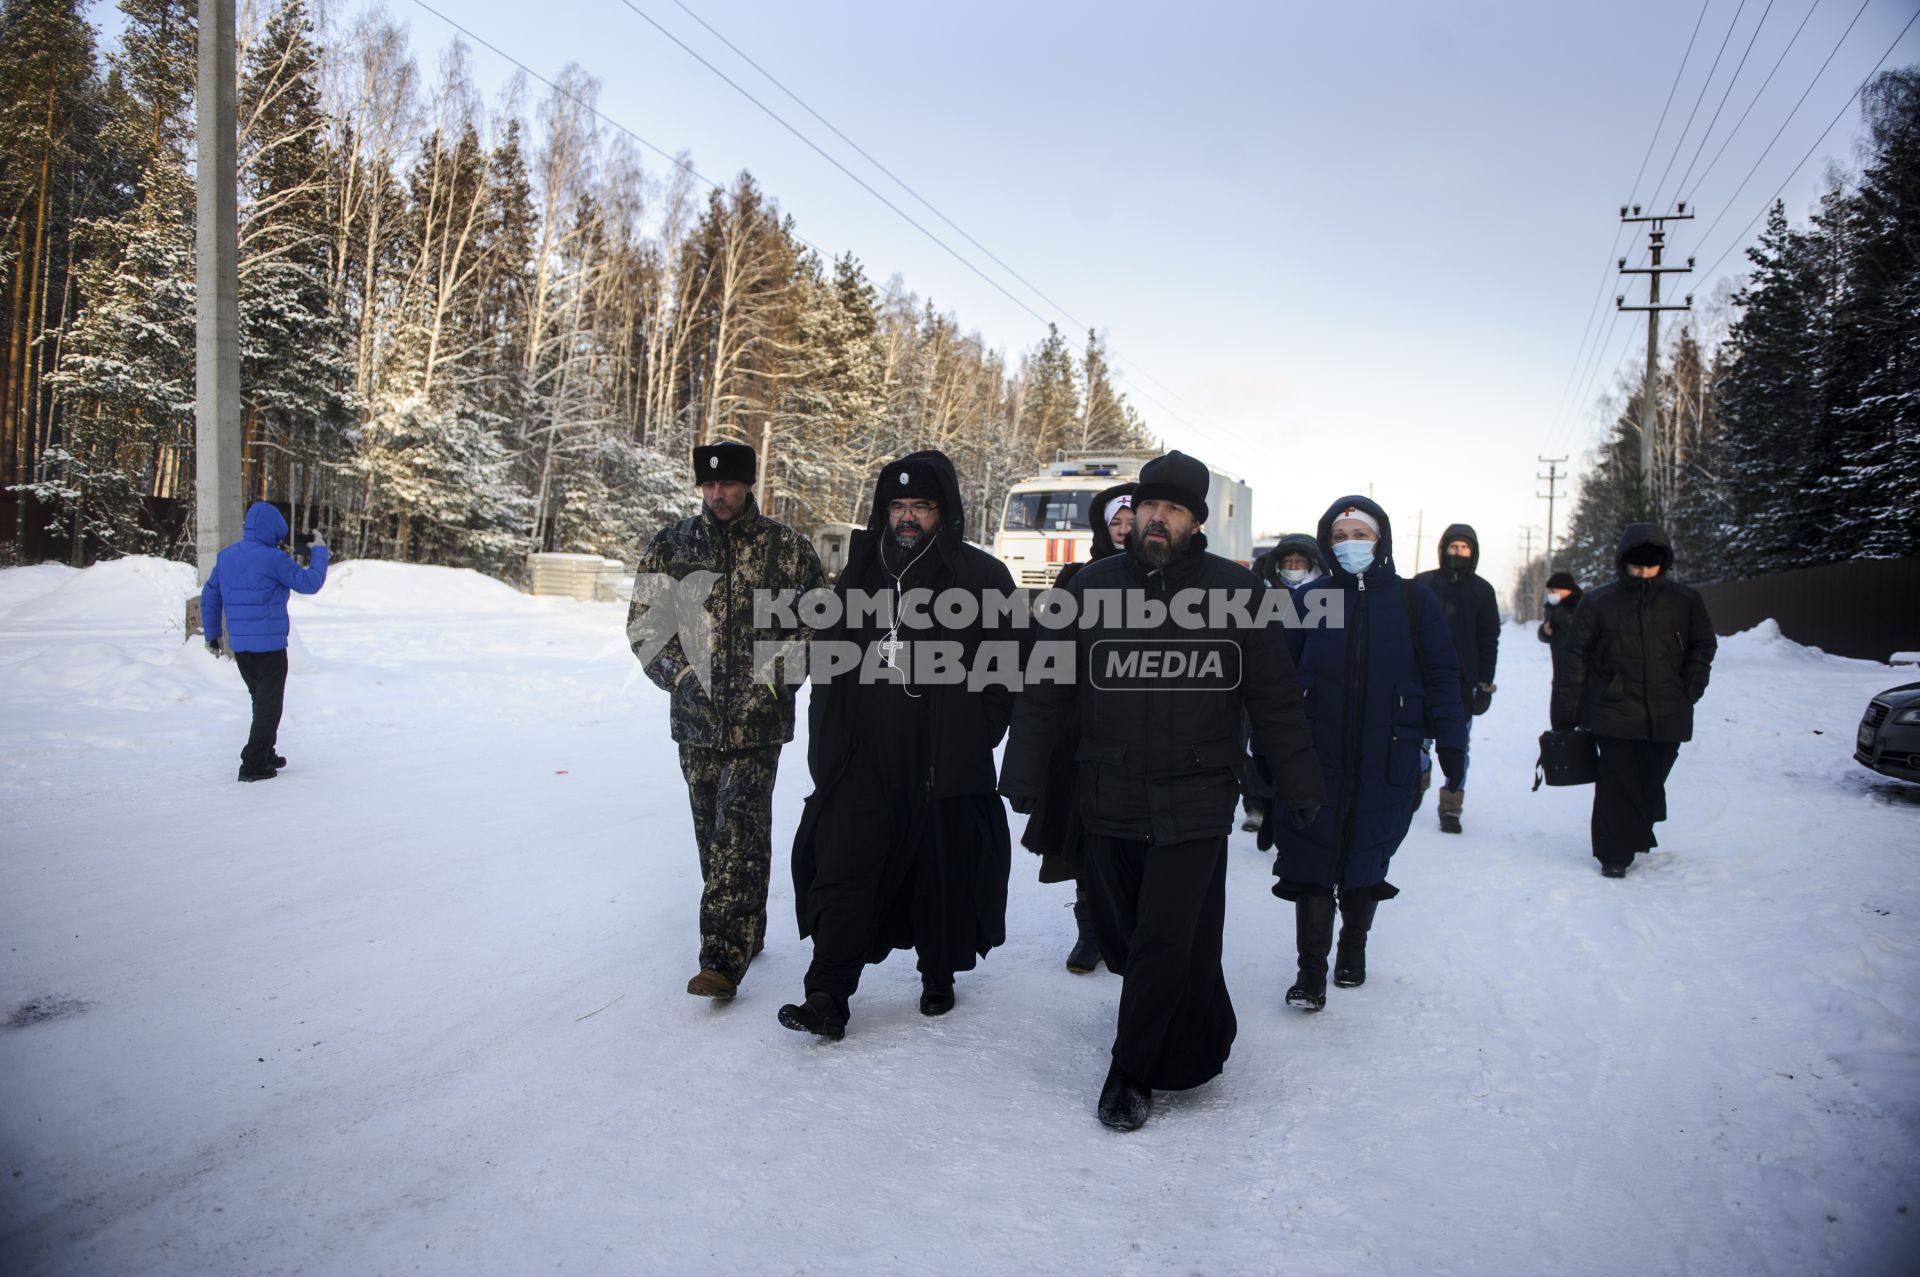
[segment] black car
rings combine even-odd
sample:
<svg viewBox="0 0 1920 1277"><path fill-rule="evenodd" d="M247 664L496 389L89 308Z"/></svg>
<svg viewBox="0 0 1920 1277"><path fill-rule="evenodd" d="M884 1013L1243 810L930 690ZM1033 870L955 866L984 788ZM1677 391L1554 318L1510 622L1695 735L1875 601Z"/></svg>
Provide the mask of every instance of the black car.
<svg viewBox="0 0 1920 1277"><path fill-rule="evenodd" d="M1855 759L1881 775L1920 783L1920 681L1884 690L1871 700L1858 729Z"/></svg>

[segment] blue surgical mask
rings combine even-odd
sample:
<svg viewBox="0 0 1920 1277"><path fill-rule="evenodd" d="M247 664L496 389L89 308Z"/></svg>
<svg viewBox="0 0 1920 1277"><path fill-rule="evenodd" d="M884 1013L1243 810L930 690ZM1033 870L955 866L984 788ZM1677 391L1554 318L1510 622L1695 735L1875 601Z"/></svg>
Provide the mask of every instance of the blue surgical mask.
<svg viewBox="0 0 1920 1277"><path fill-rule="evenodd" d="M1290 586L1298 586L1310 578L1313 574L1311 569L1280 569L1279 574L1284 581Z"/></svg>
<svg viewBox="0 0 1920 1277"><path fill-rule="evenodd" d="M1357 575L1363 574L1373 562L1375 551L1375 543L1370 541L1348 540L1332 545L1333 552L1341 567L1350 573Z"/></svg>

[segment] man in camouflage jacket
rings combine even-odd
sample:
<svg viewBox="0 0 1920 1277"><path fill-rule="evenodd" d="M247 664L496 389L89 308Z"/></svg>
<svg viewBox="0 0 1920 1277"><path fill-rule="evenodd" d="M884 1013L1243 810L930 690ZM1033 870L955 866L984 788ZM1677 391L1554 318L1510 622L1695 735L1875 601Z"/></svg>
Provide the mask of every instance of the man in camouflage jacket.
<svg viewBox="0 0 1920 1277"><path fill-rule="evenodd" d="M757 455L745 444L726 442L693 449L694 477L702 496L702 512L658 532L641 559L628 621L628 637L650 680L670 694L670 725L689 792L702 875L700 970L688 983L689 994L731 999L752 958L763 949L771 849L771 806L780 749L793 735L796 684L780 669L757 669L756 644L792 644L797 659L804 659L804 631L777 623L794 609L766 609L771 625L755 627L755 595L761 591L807 591L823 584L814 546L798 532L760 513L753 496Z"/></svg>

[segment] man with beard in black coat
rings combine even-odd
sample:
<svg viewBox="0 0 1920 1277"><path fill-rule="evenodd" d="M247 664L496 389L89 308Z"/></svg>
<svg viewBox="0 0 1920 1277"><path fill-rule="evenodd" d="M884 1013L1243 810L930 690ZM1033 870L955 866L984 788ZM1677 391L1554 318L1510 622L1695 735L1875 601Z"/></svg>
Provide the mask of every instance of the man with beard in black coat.
<svg viewBox="0 0 1920 1277"><path fill-rule="evenodd" d="M1500 621L1498 600L1492 585L1477 575L1479 548L1476 531L1468 524L1457 523L1447 527L1440 540L1440 568L1423 572L1415 578L1416 584L1428 587L1439 601L1453 639L1461 676L1461 697L1470 730L1473 717L1486 712L1491 703L1498 652ZM1439 825L1444 832L1462 833L1465 769L1453 784L1443 784L1438 797Z"/></svg>
<svg viewBox="0 0 1920 1277"><path fill-rule="evenodd" d="M1652 826L1666 818L1665 784L1682 742L1692 739L1693 708L1707 687L1717 639L1700 594L1668 578L1673 559L1670 543L1656 523L1633 523L1623 532L1616 558L1619 579L1593 589L1579 606L1562 660L1556 662L1551 725L1561 731L1584 725L1596 734L1598 767L1591 821L1592 852L1606 878L1624 878L1635 855L1658 845Z"/></svg>
<svg viewBox="0 0 1920 1277"><path fill-rule="evenodd" d="M964 508L952 463L939 451L922 451L886 465L878 477L868 528L855 534L835 592L842 604L840 620L814 635L815 649L858 648L862 665L813 686L810 699L808 763L815 790L807 799L792 858L800 934L815 941L802 1002L780 1007L779 1020L787 1028L840 1039L864 964L881 962L893 949L914 948L922 981L919 1010L932 1017L954 1007L954 977L1004 940L1010 840L1004 805L994 790L994 752L1010 719L1012 692L1004 683L971 690L967 682L929 681L921 658L936 644L957 644L961 665L971 667L984 635L984 595L1013 596L1013 580L1002 563L966 542ZM967 592L983 604L963 627L939 620L943 609L929 604L911 628L913 592ZM855 591L886 598L885 616L846 606Z"/></svg>
<svg viewBox="0 0 1920 1277"><path fill-rule="evenodd" d="M1227 851L1238 787L1248 776L1241 715L1260 739L1274 773L1275 809L1303 826L1325 801L1325 787L1280 623L1261 624L1267 592L1250 570L1204 551L1209 469L1175 451L1142 467L1127 552L1087 565L1066 588L1081 624L1072 636L1071 676L1028 683L1020 697L999 787L1023 812L1044 795L1054 743L1077 726L1084 880L1089 886L1096 932L1109 969L1123 978L1111 1064L1098 1104L1099 1119L1113 1129L1136 1130L1150 1115L1152 1090L1195 1088L1220 1073L1238 1028L1221 966ZM1236 597L1249 613L1245 621L1212 606ZM1292 613L1288 596L1271 597Z"/></svg>

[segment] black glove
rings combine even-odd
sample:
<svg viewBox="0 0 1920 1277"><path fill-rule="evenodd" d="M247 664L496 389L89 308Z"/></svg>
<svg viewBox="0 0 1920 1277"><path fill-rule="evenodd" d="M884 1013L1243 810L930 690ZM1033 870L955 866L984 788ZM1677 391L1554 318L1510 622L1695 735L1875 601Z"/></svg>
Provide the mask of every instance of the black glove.
<svg viewBox="0 0 1920 1277"><path fill-rule="evenodd" d="M1493 694L1496 689L1494 684L1487 682L1476 685L1469 694L1468 701L1469 713L1474 716L1483 715L1490 709Z"/></svg>
<svg viewBox="0 0 1920 1277"><path fill-rule="evenodd" d="M1008 795L1007 800L1011 809L1015 814L1024 815L1031 815L1035 807L1035 799L1029 795Z"/></svg>
<svg viewBox="0 0 1920 1277"><path fill-rule="evenodd" d="M1311 825L1321 810L1321 804L1314 804L1309 806L1293 808L1289 809L1289 816L1296 829L1305 830Z"/></svg>
<svg viewBox="0 0 1920 1277"><path fill-rule="evenodd" d="M1446 781L1446 787L1457 791L1460 787L1466 765L1465 750L1449 747L1438 747L1435 752L1442 772Z"/></svg>
<svg viewBox="0 0 1920 1277"><path fill-rule="evenodd" d="M210 638L205 641L207 649L211 655L217 658L221 656L222 652L219 639Z"/></svg>
<svg viewBox="0 0 1920 1277"><path fill-rule="evenodd" d="M1274 815L1270 804L1261 810L1260 823L1256 832L1256 848L1262 852L1271 851L1274 841Z"/></svg>

